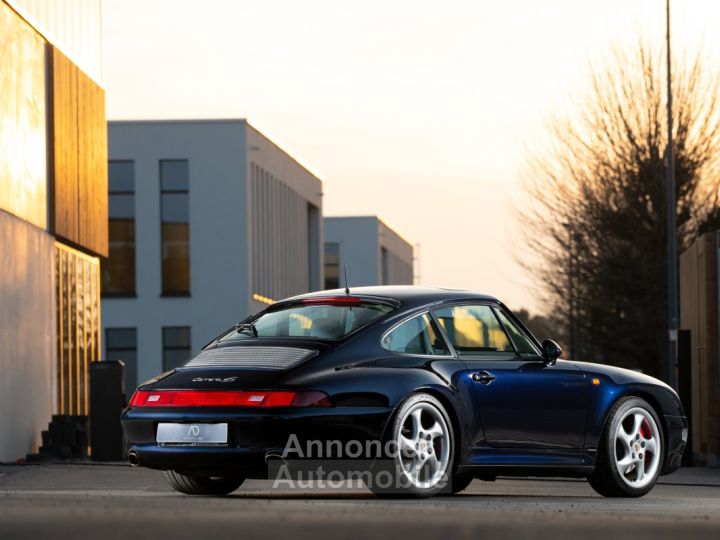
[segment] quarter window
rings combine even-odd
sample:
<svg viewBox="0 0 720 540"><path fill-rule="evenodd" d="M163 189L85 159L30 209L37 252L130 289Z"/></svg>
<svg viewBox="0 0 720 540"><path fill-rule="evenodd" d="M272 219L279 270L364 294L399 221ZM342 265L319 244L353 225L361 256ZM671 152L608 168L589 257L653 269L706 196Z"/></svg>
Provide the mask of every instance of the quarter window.
<svg viewBox="0 0 720 540"><path fill-rule="evenodd" d="M515 353L511 342L490 307L486 305L459 305L438 310L435 314L449 339L458 354L507 353Z"/></svg>
<svg viewBox="0 0 720 540"><path fill-rule="evenodd" d="M433 322L427 314L423 314L404 322L389 332L382 340L382 347L390 351L409 354L428 355L448 355L449 353L443 340L440 336Z"/></svg>

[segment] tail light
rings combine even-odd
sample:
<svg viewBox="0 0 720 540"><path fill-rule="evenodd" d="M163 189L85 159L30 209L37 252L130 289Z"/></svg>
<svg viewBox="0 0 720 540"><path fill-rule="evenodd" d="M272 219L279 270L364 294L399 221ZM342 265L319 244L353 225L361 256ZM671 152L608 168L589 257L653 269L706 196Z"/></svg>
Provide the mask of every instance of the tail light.
<svg viewBox="0 0 720 540"><path fill-rule="evenodd" d="M331 407L332 405L328 397L325 393L317 391L227 391L175 390L162 390L154 391L138 390L133 394L129 406L134 407L241 407L264 408L291 407Z"/></svg>
<svg viewBox="0 0 720 540"><path fill-rule="evenodd" d="M354 306L363 303L363 299L359 297L345 296L337 296L335 297L316 297L304 299L300 302L305 305L333 305L346 307L347 306Z"/></svg>

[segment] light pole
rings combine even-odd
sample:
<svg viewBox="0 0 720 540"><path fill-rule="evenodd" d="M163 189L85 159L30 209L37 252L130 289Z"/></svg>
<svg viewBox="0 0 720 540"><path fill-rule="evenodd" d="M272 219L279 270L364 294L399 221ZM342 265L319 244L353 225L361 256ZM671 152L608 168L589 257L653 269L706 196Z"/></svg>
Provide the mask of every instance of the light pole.
<svg viewBox="0 0 720 540"><path fill-rule="evenodd" d="M666 41L667 63L667 117L668 139L666 152L667 178L667 264L668 294L668 357L667 361L668 379L668 384L674 388L677 388L675 373L677 360L678 312L678 273L676 219L676 201L673 138L671 67L670 11L670 0L666 0Z"/></svg>

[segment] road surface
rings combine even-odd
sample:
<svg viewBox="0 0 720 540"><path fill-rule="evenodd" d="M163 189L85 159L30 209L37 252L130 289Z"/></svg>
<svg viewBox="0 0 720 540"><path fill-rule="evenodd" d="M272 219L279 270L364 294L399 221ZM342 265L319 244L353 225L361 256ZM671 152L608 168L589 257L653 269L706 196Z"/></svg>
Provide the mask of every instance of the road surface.
<svg viewBox="0 0 720 540"><path fill-rule="evenodd" d="M412 539L548 538L617 539L699 538L720 539L720 470L692 469L667 477L649 495L639 499L606 499L596 495L584 481L499 479L495 482L474 481L468 490L457 496L419 500L381 499L365 491L273 490L269 481L249 481L234 494L224 498L190 497L174 493L165 483L161 473L117 464L51 464L43 465L0 465L0 539L68 539L89 538L135 540L213 540L221 538L255 538L278 540L379 538Z"/></svg>

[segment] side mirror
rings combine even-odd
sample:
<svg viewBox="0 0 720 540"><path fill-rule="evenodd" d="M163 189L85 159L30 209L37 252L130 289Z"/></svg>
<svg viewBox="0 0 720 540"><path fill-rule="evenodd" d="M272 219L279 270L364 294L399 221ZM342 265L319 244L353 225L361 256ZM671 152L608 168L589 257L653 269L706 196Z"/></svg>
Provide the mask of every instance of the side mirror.
<svg viewBox="0 0 720 540"><path fill-rule="evenodd" d="M550 366L554 365L562 353L562 349L556 342L552 340L547 339L542 342L542 357L545 363Z"/></svg>

